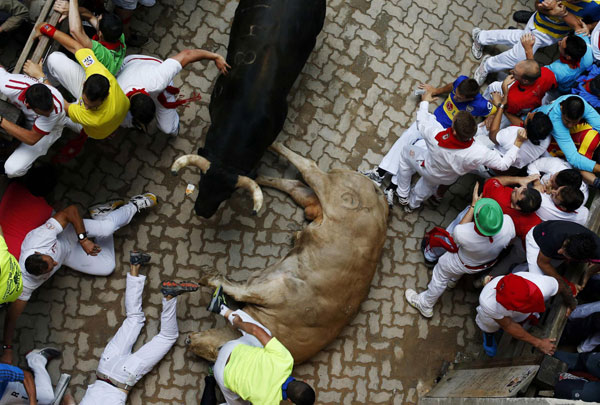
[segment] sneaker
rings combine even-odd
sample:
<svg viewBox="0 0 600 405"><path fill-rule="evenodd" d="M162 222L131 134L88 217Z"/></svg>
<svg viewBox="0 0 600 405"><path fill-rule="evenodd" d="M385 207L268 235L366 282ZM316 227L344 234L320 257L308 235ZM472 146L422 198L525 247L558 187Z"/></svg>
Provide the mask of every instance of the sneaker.
<svg viewBox="0 0 600 405"><path fill-rule="evenodd" d="M221 309L221 305L227 305L227 304L223 290L222 286L219 286L215 291L213 294L211 301L207 307L207 310L211 312L219 314Z"/></svg>
<svg viewBox="0 0 600 405"><path fill-rule="evenodd" d="M366 176L371 180L379 187L380 187L384 179L384 177L379 175L377 168L373 169L364 171L359 170L360 173Z"/></svg>
<svg viewBox="0 0 600 405"><path fill-rule="evenodd" d="M475 59L479 60L482 58L483 54L483 46L479 41L479 35L482 30L477 27L472 29L472 38L473 44L472 42L471 52Z"/></svg>
<svg viewBox="0 0 600 405"><path fill-rule="evenodd" d="M61 351L55 348L49 347L39 349L35 349L26 354L28 355L31 354L38 354L42 356L48 361L60 357L62 353Z"/></svg>
<svg viewBox="0 0 600 405"><path fill-rule="evenodd" d="M416 291L412 289L405 289L405 298L408 303L413 307L417 309L421 314L423 316L427 318L431 318L433 316L433 312L432 308L426 308L420 303L418 299L418 295Z"/></svg>
<svg viewBox="0 0 600 405"><path fill-rule="evenodd" d="M184 293L189 292L197 291L200 287L200 285L194 282L189 282L163 281L161 284L161 288L160 290L164 297L169 296L175 297Z"/></svg>
<svg viewBox="0 0 600 405"><path fill-rule="evenodd" d="M558 379L559 381L568 380L579 380L588 381L584 378L579 376L577 376L567 372L563 372L559 374Z"/></svg>
<svg viewBox="0 0 600 405"><path fill-rule="evenodd" d="M150 261L151 257L152 256L148 254L140 251L130 251L130 264L135 265L142 265L146 264Z"/></svg>
<svg viewBox="0 0 600 405"><path fill-rule="evenodd" d="M414 91L413 94L415 96L420 96L426 93L425 89L417 87Z"/></svg>
<svg viewBox="0 0 600 405"><path fill-rule="evenodd" d="M415 211L418 207L416 208L409 207L411 206L407 204L408 205L403 205L403 210L407 213L411 213Z"/></svg>
<svg viewBox="0 0 600 405"><path fill-rule="evenodd" d="M146 193L142 195L138 195L131 197L130 202L136 206L138 211L139 212L144 209L152 207L158 205L158 200L155 194L150 193Z"/></svg>
<svg viewBox="0 0 600 405"><path fill-rule="evenodd" d="M397 189L396 191L396 194L399 204L404 206L408 206L409 202L408 196L404 197L397 193Z"/></svg>
<svg viewBox="0 0 600 405"><path fill-rule="evenodd" d="M431 268L435 267L436 263L437 265L437 260L433 261L429 260L425 255L425 250L427 246L427 239L425 238L423 238L421 244L421 251L423 255L424 260L426 267Z"/></svg>
<svg viewBox="0 0 600 405"><path fill-rule="evenodd" d="M476 70L473 76L473 77L477 82L480 86L483 85L487 77L488 72L487 71L485 67L485 64L487 61L491 56L490 55L486 55L482 60L480 64Z"/></svg>
<svg viewBox="0 0 600 405"><path fill-rule="evenodd" d="M490 333L483 332L483 347L485 352L489 357L493 357L496 355L497 351L497 344L494 335Z"/></svg>
<svg viewBox="0 0 600 405"><path fill-rule="evenodd" d="M127 37L125 42L127 46L136 47L141 47L148 42L148 37L137 32L131 32L129 36Z"/></svg>
<svg viewBox="0 0 600 405"><path fill-rule="evenodd" d="M474 282L473 280L473 287L477 289L481 289L482 288L493 279L493 277L489 275L485 275L487 276L477 278Z"/></svg>
<svg viewBox="0 0 600 405"><path fill-rule="evenodd" d="M395 192L393 189L386 189L385 191L384 189L384 194L389 207L393 207L394 203L394 197L396 193Z"/></svg>
<svg viewBox="0 0 600 405"><path fill-rule="evenodd" d="M95 205L89 208L89 212L92 219L99 219L105 216L109 213L117 209L125 204L125 201L121 199L114 199L116 200L111 200L105 203Z"/></svg>
<svg viewBox="0 0 600 405"><path fill-rule="evenodd" d="M518 23L527 24L533 13L532 11L524 10L520 10L513 13L512 17L514 21Z"/></svg>

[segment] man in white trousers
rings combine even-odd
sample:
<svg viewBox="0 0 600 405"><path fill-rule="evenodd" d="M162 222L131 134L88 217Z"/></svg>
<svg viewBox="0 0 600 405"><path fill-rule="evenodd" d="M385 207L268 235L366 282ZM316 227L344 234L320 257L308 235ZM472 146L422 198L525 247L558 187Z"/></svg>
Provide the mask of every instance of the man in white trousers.
<svg viewBox="0 0 600 405"><path fill-rule="evenodd" d="M481 198L478 192L478 185L476 184L473 193L472 203L467 209L459 223L450 231L457 251L444 253L439 259L433 270L432 277L426 290L418 294L414 289L407 289L404 294L408 303L419 311L425 317L430 319L433 315L433 307L447 288L454 286L463 274L474 274L492 267L496 262L503 249L510 244L516 233L514 224L510 216L503 214L502 209L497 201L487 198Z"/></svg>
<svg viewBox="0 0 600 405"><path fill-rule="evenodd" d="M159 363L176 342L179 335L176 312L177 296L186 292L196 291L199 287L197 283L165 281L161 283L162 303L161 324L159 333L137 351L131 352L145 323L145 317L142 307L142 295L144 288L146 276L139 274L140 266L147 263L150 259L149 255L139 252L132 252L130 259L131 266L126 281L125 301L126 319L104 349L96 371L96 381L90 385L79 405L124 405L133 386ZM65 395L64 404L69 405L77 404L70 395Z"/></svg>
<svg viewBox="0 0 600 405"><path fill-rule="evenodd" d="M8 73L4 68L0 66L0 93L8 98L8 100L21 110L26 120L24 128L0 116L0 127L6 131L9 135L21 141L21 145L11 154L4 164L5 172L9 178L24 176L38 158L45 155L49 149L60 137L67 120L63 97L57 89L49 85L25 75Z"/></svg>
<svg viewBox="0 0 600 405"><path fill-rule="evenodd" d="M113 233L130 222L134 215L142 210L157 205L157 197L153 194L148 193L132 197L128 203L123 205L123 200L117 200L107 204L97 206L92 209L93 220L82 219L76 206L72 205L58 212L43 225L29 232L22 243L20 261L23 283L23 291L20 297L10 305L5 321L4 336L4 352L0 360L6 363L12 363L12 339L17 319L25 308L33 292L59 270L63 264L77 271L91 275L106 276L112 273L115 267L115 259ZM95 237L96 243L91 240Z"/></svg>
<svg viewBox="0 0 600 405"><path fill-rule="evenodd" d="M147 126L156 115L158 128L166 134L177 135L179 130L179 116L175 108L195 98L184 100L178 100L179 89L174 87L173 80L178 73L189 64L201 60L213 60L221 73L226 74L229 66L221 55L200 49L189 49L180 52L164 61L160 59L143 55L130 55L126 57L120 71L116 77L119 85L123 90L130 101L130 108L125 120L121 123L121 127L128 128L136 127L147 133Z"/></svg>
<svg viewBox="0 0 600 405"><path fill-rule="evenodd" d="M51 360L60 356L61 352L50 347L31 351L26 356L27 363L33 374L29 371L22 370L17 367L5 364L0 364L0 405L29 405L33 404L46 405L51 405L54 400L55 395L50 376L46 368L47 363Z"/></svg>
<svg viewBox="0 0 600 405"><path fill-rule="evenodd" d="M526 272L520 272L500 277L493 278L483 289L480 295L477 310L476 323L483 332L484 338L483 344L485 353L491 357L495 356L497 351L497 344L493 334L502 328L506 332L515 338L529 343L544 353L550 355L556 350L555 339L539 338L532 335L525 330L522 325L533 313L541 313L545 311L545 301L558 292L558 283L554 278L543 275Z"/></svg>
<svg viewBox="0 0 600 405"><path fill-rule="evenodd" d="M473 55L476 59L481 59L483 54L483 47L487 45L501 45L512 46L512 48L494 57L485 56L473 76L479 84L483 84L488 74L502 70L511 69L519 62L526 59L526 53L520 41L522 35L529 32L534 35L533 54L541 47L553 45L573 29L578 33L589 33L587 27L580 19L585 17L595 21L600 20L600 4L594 1L576 0L547 0L541 1L535 0L536 11L529 20L524 30L513 29L493 30L483 30L475 27L472 32L473 45L471 50Z"/></svg>
<svg viewBox="0 0 600 405"><path fill-rule="evenodd" d="M230 321L242 333L242 337L224 344L219 351L214 367L214 376L225 398L228 405L279 405L282 400L301 405L312 405L315 401L315 394L313 389L306 383L291 377L294 360L291 354L268 329L242 310L232 310L227 306L222 287L218 287L207 309L212 312L220 314Z"/></svg>
<svg viewBox="0 0 600 405"><path fill-rule="evenodd" d="M428 110L429 103L433 98L431 92L426 92L422 97L417 114L417 131L404 134L400 139L403 143L396 179L397 183L396 193L400 204L404 206L405 212L411 212L420 207L422 202L433 195L439 185L451 185L462 176L478 169L482 166L501 172L506 170L515 162L520 147L527 138L526 132L519 132L513 146L503 155L498 150L492 150L473 140L477 130L477 126L471 114L465 111L458 111L454 117L452 127L445 129ZM416 173L420 175L418 182L411 188L412 175Z"/></svg>

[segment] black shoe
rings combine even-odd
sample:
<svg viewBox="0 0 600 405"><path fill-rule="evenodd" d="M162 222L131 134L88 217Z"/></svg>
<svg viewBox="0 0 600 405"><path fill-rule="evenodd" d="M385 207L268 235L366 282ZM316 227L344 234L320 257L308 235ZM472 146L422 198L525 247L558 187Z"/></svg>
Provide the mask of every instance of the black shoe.
<svg viewBox="0 0 600 405"><path fill-rule="evenodd" d="M196 283L192 282L184 282L166 281L161 282L161 293L166 297L168 296L175 297L184 293L189 292L197 291L200 287L200 285Z"/></svg>
<svg viewBox="0 0 600 405"><path fill-rule="evenodd" d="M148 254L140 251L130 251L130 264L135 265L143 265L147 264L150 260L152 256Z"/></svg>
<svg viewBox="0 0 600 405"><path fill-rule="evenodd" d="M207 310L214 313L220 313L221 304L222 305L227 305L227 304L223 290L222 286L219 286L215 291L213 294L211 301L207 307Z"/></svg>
<svg viewBox="0 0 600 405"><path fill-rule="evenodd" d="M54 348L48 347L44 347L46 348L39 349L35 349L29 352L28 354L33 353L39 354L43 356L48 361L60 357L62 353L60 350Z"/></svg>
<svg viewBox="0 0 600 405"><path fill-rule="evenodd" d="M527 23L533 14L533 12L532 11L524 10L520 10L513 13L513 17L512 17L515 22L520 23L527 24Z"/></svg>
<svg viewBox="0 0 600 405"><path fill-rule="evenodd" d="M433 268L437 264L437 260L433 261L427 259L425 255L425 250L427 246L428 243L426 238L423 238L421 244L421 251L423 255L425 265L429 268Z"/></svg>
<svg viewBox="0 0 600 405"><path fill-rule="evenodd" d="M149 38L146 36L136 32L131 32L129 36L126 39L126 46L138 47L142 47L143 45L147 43Z"/></svg>

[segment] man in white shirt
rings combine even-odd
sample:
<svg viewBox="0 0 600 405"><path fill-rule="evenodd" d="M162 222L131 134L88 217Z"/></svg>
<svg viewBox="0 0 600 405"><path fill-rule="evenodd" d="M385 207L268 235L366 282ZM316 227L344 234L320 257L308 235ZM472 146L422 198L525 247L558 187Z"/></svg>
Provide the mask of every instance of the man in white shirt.
<svg viewBox="0 0 600 405"><path fill-rule="evenodd" d="M555 339L538 338L528 333L521 325L533 313L545 312L545 301L556 294L559 286L557 281L553 277L525 272L515 273L493 278L483 289L480 295L477 310L476 323L484 334L484 349L487 355L491 357L495 356L497 351L497 344L493 335L501 328L515 338L529 343L544 353L550 355L556 350Z"/></svg>
<svg viewBox="0 0 600 405"><path fill-rule="evenodd" d="M5 321L4 334L4 346L12 347L12 339L17 320L25 308L33 292L59 270L63 264L74 270L91 275L106 276L112 273L115 267L115 259L113 233L130 222L134 215L141 210L158 205L155 194L147 193L130 198L130 203L125 204L121 199L94 208L93 214L94 220L82 219L76 206L72 205L56 213L43 225L29 232L22 243L19 263L23 280L23 291L18 299L10 305ZM10 364L12 360L12 350L5 350L0 360ZM92 242L93 237L97 243Z"/></svg>
<svg viewBox="0 0 600 405"><path fill-rule="evenodd" d="M478 185L476 184L473 194L472 203L452 233L454 252L448 251L440 257L433 270L432 278L428 285L427 289L419 294L414 289L407 289L404 294L408 303L419 311L424 317L431 318L433 314L433 307L448 286L457 282L463 274L473 274L489 268L495 264L501 251L507 246L516 235L515 226L510 216L504 215L500 206L497 201L487 198L482 198L478 193Z"/></svg>
<svg viewBox="0 0 600 405"><path fill-rule="evenodd" d="M142 55L130 55L126 57L117 78L119 85L130 100L130 110L120 127L127 128L135 127L146 131L146 127L156 115L158 127L165 134L177 135L179 128L179 117L175 108L189 100L177 100L178 88L173 87L173 79L184 67L190 63L206 59L213 60L221 73L226 74L229 66L221 55L200 49L191 49L180 52L176 55L164 61L153 57Z"/></svg>
<svg viewBox="0 0 600 405"><path fill-rule="evenodd" d="M159 333L134 353L133 348L145 323L145 317L142 307L142 298L146 277L139 273L140 266L150 261L150 256L139 252L132 252L130 260L131 266L126 281L125 302L126 318L116 333L109 342L102 353L96 372L96 381L88 387L79 405L125 405L130 391L136 383L155 367L170 350L176 342L179 335L177 320L177 296L184 293L195 291L200 287L197 283L167 281L161 282L162 303L161 324ZM72 405L77 404L69 394L62 403ZM143 260L137 260L139 256L144 256Z"/></svg>
<svg viewBox="0 0 600 405"><path fill-rule="evenodd" d="M557 189L561 186L571 185L580 189L584 196L584 204L586 203L589 195L588 185L583 180L582 173L574 168L566 161L558 157L541 157L528 165L527 168L528 175L540 174L540 182L542 186L547 193Z"/></svg>
<svg viewBox="0 0 600 405"><path fill-rule="evenodd" d="M65 111L63 97L57 89L25 75L8 73L4 68L0 66L0 93L7 97L12 103L22 111L26 119L26 129L5 119L0 116L0 127L5 130L8 134L22 142L20 146L12 153L5 163L5 172L8 177L19 177L24 175L38 158L45 155L54 142L59 139L67 119Z"/></svg>
<svg viewBox="0 0 600 405"><path fill-rule="evenodd" d="M417 116L417 132L412 133L413 137L407 137L401 155L397 177L398 186L396 190L398 201L405 207L405 211L410 212L419 207L423 201L432 196L439 185L451 185L462 176L484 166L500 171L505 171L515 162L519 148L526 139L526 134L519 133L514 144L503 157L497 150L491 150L485 146L473 141L477 128L474 118L467 111L459 111L454 117L452 127L445 130L432 113L428 112L429 102L433 100L431 93L426 92L422 97ZM412 175L417 172L421 177L411 190Z"/></svg>
<svg viewBox="0 0 600 405"><path fill-rule="evenodd" d="M545 153L551 141L552 123L547 115L540 112L528 114L524 122L524 127L514 126L509 126L503 129L499 129L502 113L495 116L489 131L489 137L499 152L504 155L512 148L518 136L519 132L524 132L528 140L523 143L512 166L516 168L521 169L537 159Z"/></svg>

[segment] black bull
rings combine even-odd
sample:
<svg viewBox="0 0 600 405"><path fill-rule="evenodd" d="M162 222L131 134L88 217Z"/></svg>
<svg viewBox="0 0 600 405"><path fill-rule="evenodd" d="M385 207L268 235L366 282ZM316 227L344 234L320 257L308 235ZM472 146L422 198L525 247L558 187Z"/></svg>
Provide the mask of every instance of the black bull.
<svg viewBox="0 0 600 405"><path fill-rule="evenodd" d="M199 157L194 155L180 158L173 164L173 173L189 163L200 167L203 173L199 181L198 194L194 209L197 215L208 218L215 214L221 203L230 197L236 187L244 187L253 193L255 212L262 206L262 193L252 178L265 151L275 140L283 126L287 115L287 96L313 49L324 22L326 7L326 0L240 0L234 16L228 48L227 61L231 68L229 74L220 76L214 86L209 107L211 124L208 130L204 147L198 150Z"/></svg>

